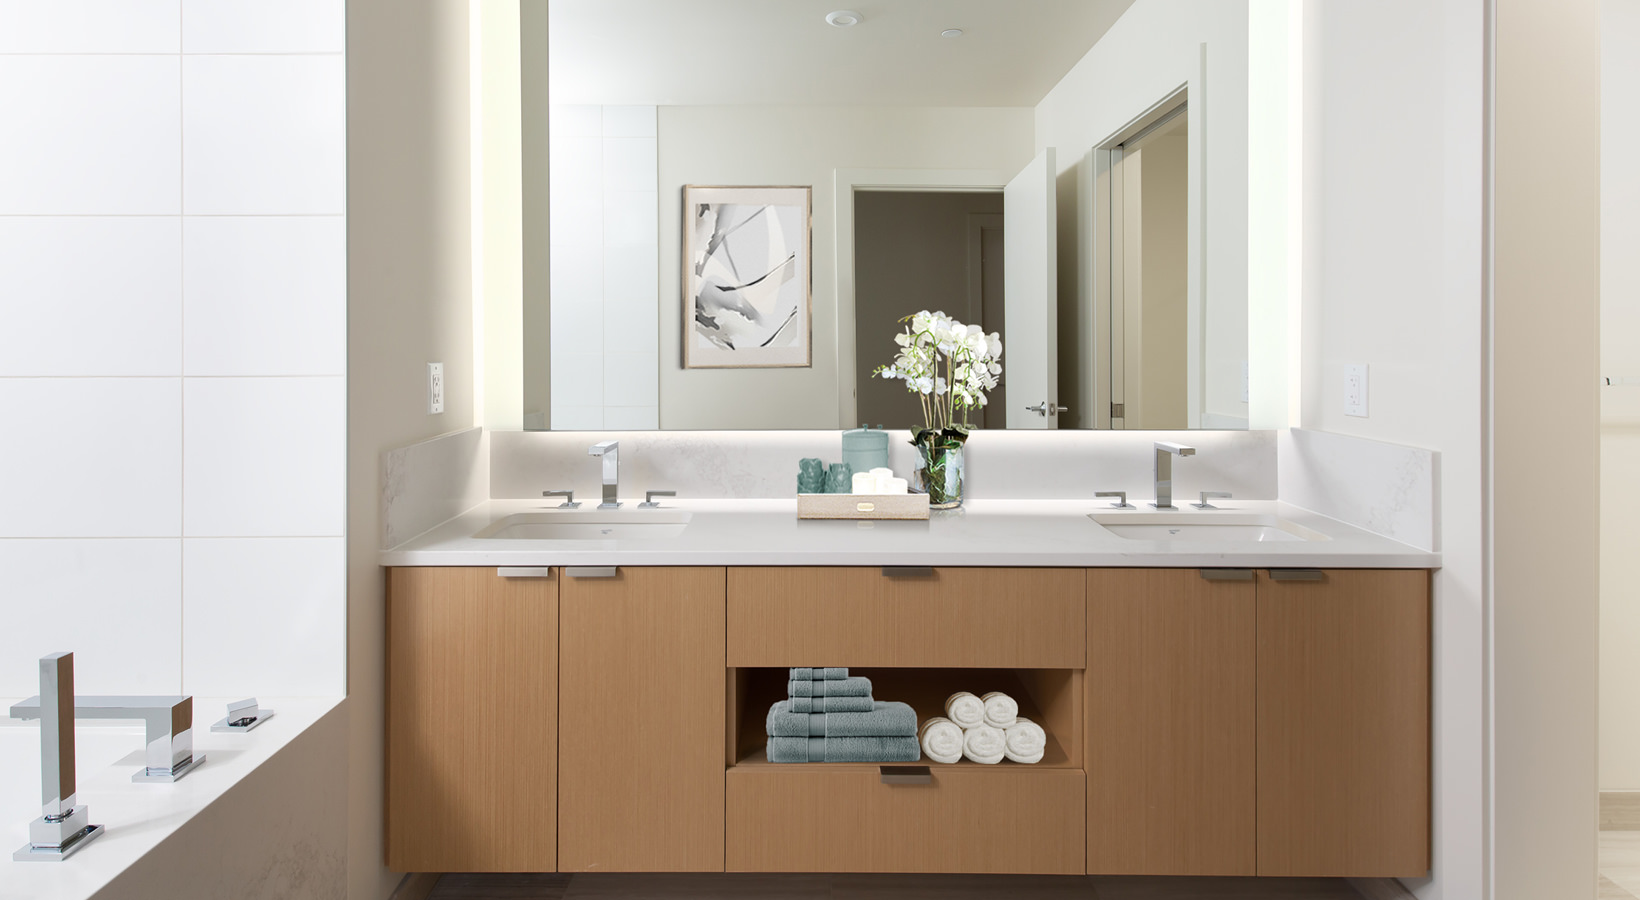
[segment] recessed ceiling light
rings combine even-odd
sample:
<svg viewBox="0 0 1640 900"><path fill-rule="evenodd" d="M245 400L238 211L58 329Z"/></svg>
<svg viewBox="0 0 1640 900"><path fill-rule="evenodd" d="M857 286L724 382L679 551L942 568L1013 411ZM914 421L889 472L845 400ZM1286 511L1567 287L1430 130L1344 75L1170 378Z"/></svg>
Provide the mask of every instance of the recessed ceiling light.
<svg viewBox="0 0 1640 900"><path fill-rule="evenodd" d="M842 28L856 25L863 21L863 16L858 12L850 10L840 10L829 13L826 17L827 23L833 26Z"/></svg>
<svg viewBox="0 0 1640 900"><path fill-rule="evenodd" d="M941 37L952 38L963 36L964 32L963 29L954 28L950 29L947 29L941 32Z"/></svg>

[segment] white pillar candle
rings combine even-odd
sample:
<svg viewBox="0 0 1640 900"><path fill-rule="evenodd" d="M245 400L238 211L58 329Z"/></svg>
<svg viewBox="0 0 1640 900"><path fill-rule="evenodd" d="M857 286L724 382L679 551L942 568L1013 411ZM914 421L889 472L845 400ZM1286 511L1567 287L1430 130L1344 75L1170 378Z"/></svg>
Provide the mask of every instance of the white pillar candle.
<svg viewBox="0 0 1640 900"><path fill-rule="evenodd" d="M876 476L870 472L853 473L852 480L852 494L876 494Z"/></svg>
<svg viewBox="0 0 1640 900"><path fill-rule="evenodd" d="M888 480L888 485L884 493L890 494L903 495L908 493L908 481L903 478L893 477Z"/></svg>
<svg viewBox="0 0 1640 900"><path fill-rule="evenodd" d="M884 467L879 467L871 470L870 473L875 479L875 486L872 492L877 494L892 493L890 486L890 481L895 477L892 469Z"/></svg>

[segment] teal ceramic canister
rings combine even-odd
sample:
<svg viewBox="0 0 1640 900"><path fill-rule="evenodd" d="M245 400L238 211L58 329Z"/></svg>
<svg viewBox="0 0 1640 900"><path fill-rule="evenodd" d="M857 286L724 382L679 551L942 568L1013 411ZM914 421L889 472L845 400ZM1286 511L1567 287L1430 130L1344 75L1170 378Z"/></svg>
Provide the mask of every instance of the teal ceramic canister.
<svg viewBox="0 0 1640 900"><path fill-rule="evenodd" d="M842 436L842 457L854 473L867 472L877 468L887 468L889 464L889 438L887 432L880 428L874 429L867 425L863 425L858 429L844 432Z"/></svg>

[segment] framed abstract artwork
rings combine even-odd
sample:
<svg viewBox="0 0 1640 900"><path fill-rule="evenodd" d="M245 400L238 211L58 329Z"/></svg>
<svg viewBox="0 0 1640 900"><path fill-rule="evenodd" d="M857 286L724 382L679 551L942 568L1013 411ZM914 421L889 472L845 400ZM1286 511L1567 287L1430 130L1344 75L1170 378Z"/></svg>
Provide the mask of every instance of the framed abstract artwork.
<svg viewBox="0 0 1640 900"><path fill-rule="evenodd" d="M750 368L809 367L811 363L812 288L811 187L738 187L689 185L684 187L683 260L683 359L685 368Z"/></svg>

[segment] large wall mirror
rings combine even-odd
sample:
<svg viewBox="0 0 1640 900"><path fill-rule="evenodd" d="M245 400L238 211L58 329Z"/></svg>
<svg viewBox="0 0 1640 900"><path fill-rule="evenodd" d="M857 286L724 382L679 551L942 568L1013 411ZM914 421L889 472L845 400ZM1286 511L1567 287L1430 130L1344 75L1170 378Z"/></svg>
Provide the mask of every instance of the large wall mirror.
<svg viewBox="0 0 1640 900"><path fill-rule="evenodd" d="M524 427L557 430L910 428L923 422L922 397L878 372L895 361L906 316L928 309L1000 338L1002 375L967 417L973 428L1221 429L1249 427L1249 4L1196 0L860 0L849 13L826 3L737 0L548 0L524 12L548 17L546 62L525 42L525 118L547 109L547 135L525 131L525 183L550 186L546 207L525 205L526 232L548 219L549 266L526 267Z"/></svg>

